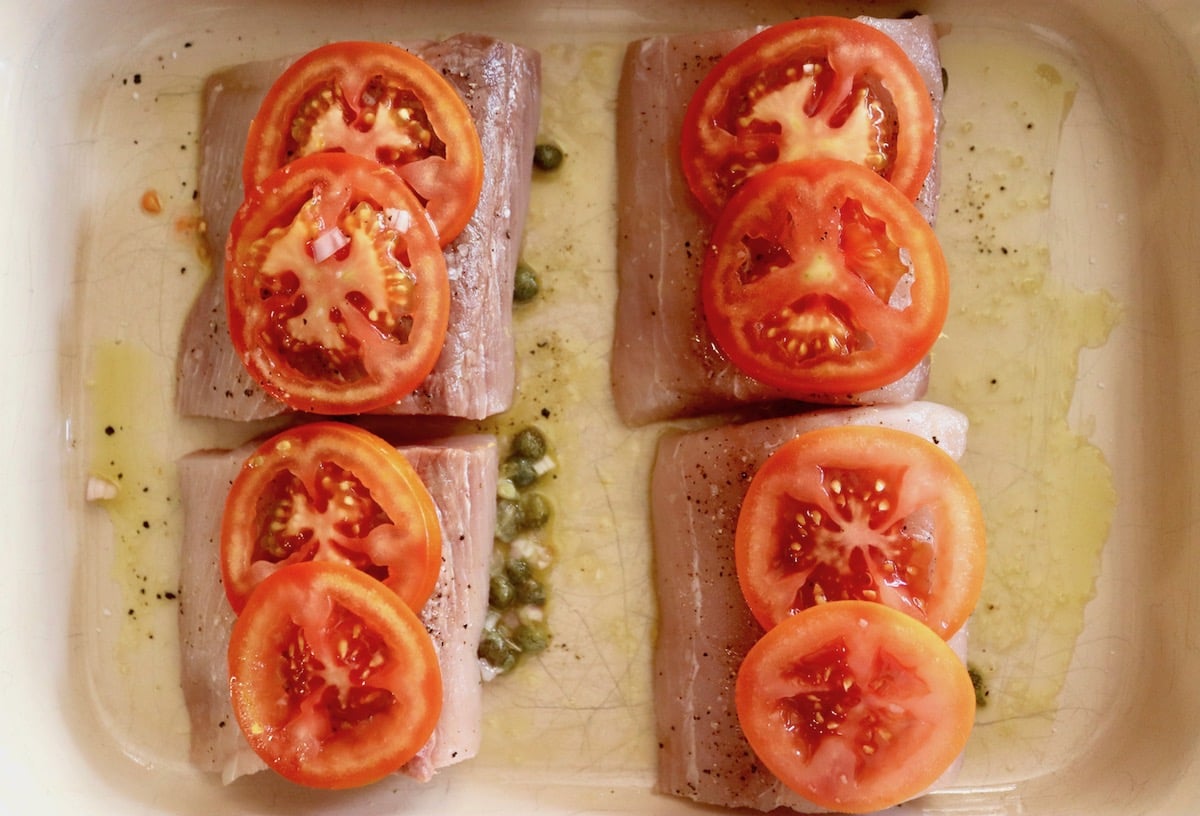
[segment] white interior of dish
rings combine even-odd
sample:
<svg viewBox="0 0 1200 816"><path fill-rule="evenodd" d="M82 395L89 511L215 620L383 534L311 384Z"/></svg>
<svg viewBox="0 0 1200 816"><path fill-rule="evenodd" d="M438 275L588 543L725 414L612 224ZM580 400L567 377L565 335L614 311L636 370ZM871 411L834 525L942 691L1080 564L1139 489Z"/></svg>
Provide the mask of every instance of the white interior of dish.
<svg viewBox="0 0 1200 816"><path fill-rule="evenodd" d="M0 801L61 803L63 810L95 813L338 812L416 811L438 803L448 812L491 810L689 812L690 805L650 794L651 770L619 762L575 768L567 779L493 756L446 772L425 789L386 785L350 794L318 795L266 778L228 788L194 771L166 746L181 744L180 733L145 738L150 722L178 723L176 691L169 687L114 709L121 673L105 663L111 627L97 612L107 576L95 574L97 541L84 521L87 349L81 347L89 241L114 223L99 180L127 173L134 191L155 168L96 166L103 98L114 82L169 52L194 32L207 32L204 56L171 64L180 89L196 88L204 72L238 60L290 52L332 38L435 36L473 28L531 43L622 41L650 33L732 26L785 16L772 4L713 3L699 16L690 3L547 3L529 9L519 2L398 4L393 15L372 6L337 7L318 3L179 4L111 1L6 8L0 34L0 233L3 239L8 317L3 323L9 482L0 494L11 556L0 578L0 640L7 648L8 736L0 742ZM1053 272L1068 281L1109 290L1123 305L1123 318L1103 347L1083 353L1072 418L1107 455L1119 497L1097 587L1059 700L1052 735L1038 744L1013 744L982 759L979 784L929 799L914 813L1180 813L1200 796L1200 700L1190 683L1200 669L1196 622L1196 458L1200 435L1189 413L1199 395L1190 343L1197 335L1200 190L1193 182L1200 155L1200 19L1187 0L994 4L944 1L923 8L955 26L1002 30L1061 49L1080 69L1081 93L1065 127L1051 210ZM821 4L836 12L861 12L859 5Z"/></svg>

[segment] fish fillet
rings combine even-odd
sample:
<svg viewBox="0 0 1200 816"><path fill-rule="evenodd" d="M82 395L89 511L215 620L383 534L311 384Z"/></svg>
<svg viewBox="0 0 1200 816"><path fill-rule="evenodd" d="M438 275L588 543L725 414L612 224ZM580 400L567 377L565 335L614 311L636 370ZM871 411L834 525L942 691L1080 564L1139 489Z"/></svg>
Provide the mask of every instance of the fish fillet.
<svg viewBox="0 0 1200 816"><path fill-rule="evenodd" d="M688 189L680 168L679 136L685 109L695 88L719 58L759 30L747 29L714 33L659 36L630 43L618 93L619 204L618 261L619 291L612 363L613 389L619 415L630 426L658 420L717 412L748 403L781 400L783 395L743 374L719 351L704 321L698 291L708 223ZM940 118L943 87L936 32L927 16L908 20L859 19L879 28L897 41L913 61L927 85ZM864 393L813 397L812 402L835 404L901 403L922 397L928 382L928 359L890 385ZM931 224L936 216L939 172L936 158L916 206Z"/></svg>
<svg viewBox="0 0 1200 816"><path fill-rule="evenodd" d="M489 571L493 540L498 451L494 436L470 435L428 444L401 447L435 499L443 531L442 569L433 594L419 615L435 642L443 681L443 710L431 740L404 768L405 773L425 782L439 769L477 755L482 737L482 679L476 651L487 611ZM179 465L185 523L181 577L180 633L182 648L182 685L191 725L191 760L201 769L220 773L224 782L267 768L245 741L231 710L226 652L235 617L222 588L219 563L219 532L225 496L245 457L255 448L249 445L234 451L203 451L184 456Z"/></svg>
<svg viewBox="0 0 1200 816"><path fill-rule="evenodd" d="M479 204L467 227L445 250L451 281L450 329L435 369L417 391L381 413L436 415L482 420L511 406L515 382L515 356L511 319L513 283L529 200L532 162L540 113L540 57L537 52L484 36L463 34L442 41L413 44L408 47L440 71L461 94L476 123L484 153L484 181ZM208 251L216 269L199 294L185 322L177 366L176 403L181 415L243 420L261 419L287 412L288 408L261 390L239 361L230 339L225 308L221 266L230 224L242 200L241 167L246 131L266 91L291 60L285 59L242 64L213 75L205 85L199 190Z"/></svg>
<svg viewBox="0 0 1200 816"><path fill-rule="evenodd" d="M956 459L966 450L967 419L959 411L934 403L918 402L907 405L827 409L799 415L665 435L659 445L652 475L652 523L659 622L654 660L654 687L658 754L656 790L708 804L769 810L783 806L807 813L823 812L787 788L760 764L739 728L734 701L735 680L741 661L762 632L742 597L734 562L734 536L740 503L758 466L780 445L803 432L833 425L874 425L904 430L929 439ZM966 639L965 626L951 643L962 655Z"/></svg>

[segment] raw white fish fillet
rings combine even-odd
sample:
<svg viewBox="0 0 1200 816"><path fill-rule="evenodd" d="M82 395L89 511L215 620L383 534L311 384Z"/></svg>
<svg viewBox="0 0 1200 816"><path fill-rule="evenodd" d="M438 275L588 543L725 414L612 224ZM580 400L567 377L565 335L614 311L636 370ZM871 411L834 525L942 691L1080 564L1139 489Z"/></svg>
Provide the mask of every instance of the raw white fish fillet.
<svg viewBox="0 0 1200 816"><path fill-rule="evenodd" d="M450 327L443 352L433 372L416 392L382 413L423 414L479 419L498 413L511 406L515 381L514 345L511 324L512 290L529 199L530 177L540 112L540 54L487 36L462 34L441 41L412 44L407 47L432 65L460 92L476 123L484 153L484 184L476 212L460 236L445 249L452 296ZM215 272L200 292L184 326L178 362L176 401L179 413L246 421L285 413L287 407L262 391L238 360L229 337L222 283L222 263L230 223L242 200L241 163L247 128L269 86L290 62L290 58L240 65L213 75L205 85L199 191L209 253Z"/></svg>
<svg viewBox="0 0 1200 816"><path fill-rule="evenodd" d="M687 187L680 165L679 145L683 116L692 92L717 60L760 29L745 29L725 32L660 36L637 41L629 45L618 95L619 214L618 253L619 292L612 364L613 389L619 415L629 425L641 425L657 420L717 412L748 403L780 400L784 395L741 373L718 349L705 323L699 300L698 285L709 224ZM927 84L939 119L943 89L936 33L930 19L889 20L858 18L886 32L908 53ZM812 397L813 402L832 404L900 403L920 398L925 393L929 369L928 359L894 383L865 393ZM936 217L939 171L936 159L916 206L931 224Z"/></svg>
<svg viewBox="0 0 1200 816"><path fill-rule="evenodd" d="M804 432L833 425L874 425L904 430L931 440L957 460L966 448L967 419L959 411L934 403L916 402L908 405L828 409L799 415L665 435L660 442L652 475L652 523L659 616L654 669L654 685L658 756L656 790L708 804L768 810L783 806L807 813L824 812L783 785L757 761L738 724L734 700L735 679L743 658L763 632L744 601L736 575L733 546L738 510L753 475L765 459L784 442ZM965 628L950 642L961 655L965 653Z"/></svg>
<svg viewBox="0 0 1200 816"><path fill-rule="evenodd" d="M438 507L444 538L442 569L434 593L420 614L437 648L444 688L442 716L428 744L403 768L406 774L426 782L436 770L475 756L481 743L482 681L477 649L487 611L489 572L494 530L498 448L493 436L473 435L402 448L430 491ZM229 694L226 652L234 618L221 582L218 556L220 520L227 491L253 444L234 451L202 451L184 457L179 464L185 524L182 559L180 633L182 649L182 685L191 725L191 760L203 770L219 772L224 782L267 768L246 742L233 715Z"/></svg>

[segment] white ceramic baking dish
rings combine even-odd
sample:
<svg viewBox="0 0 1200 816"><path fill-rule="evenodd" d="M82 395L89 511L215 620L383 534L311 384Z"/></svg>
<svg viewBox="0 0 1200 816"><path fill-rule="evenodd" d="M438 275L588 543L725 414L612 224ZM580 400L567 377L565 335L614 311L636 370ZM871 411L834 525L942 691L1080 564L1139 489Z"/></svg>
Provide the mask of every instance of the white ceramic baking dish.
<svg viewBox="0 0 1200 816"><path fill-rule="evenodd" d="M893 14L904 4L728 2L499 2L263 3L51 0L0 5L0 245L5 246L2 411L8 475L0 492L7 564L0 572L0 679L7 701L0 737L0 812L147 813L686 813L694 806L651 793L654 753L649 659L654 617L643 494L655 429L623 430L604 391L613 299L614 156L610 116L622 43L652 33L738 26L813 12ZM562 644L541 665L490 694L484 754L419 789L401 782L343 794L313 793L264 776L228 787L190 768L173 638L178 524L171 460L191 447L241 441L247 429L175 419L170 408L177 325L206 268L195 251L193 206L200 84L210 71L239 61L299 51L328 39L437 37L462 30L485 31L543 48L547 55L547 124L585 173L564 182L577 206L557 211L556 190L539 182L526 253L545 265L571 265L551 286L544 330L524 325L524 341L543 331L557 352L526 364L526 400L564 399L561 424L556 629ZM1082 547L1045 563L1001 558L990 601L1020 603L1005 619L1040 621L1047 647L1025 632L1021 659L981 653L998 698L1019 686L1033 707L985 708L958 785L911 807L924 814L1183 814L1200 807L1200 628L1197 382L1200 315L1200 5L1193 0L931 2L919 6L943 23L950 80L942 229L962 261L955 275L1007 274L995 257L1020 245L1050 277L1027 287L1029 303L1068 305L1035 315L1069 316L1066 335L1032 321L1018 333L1032 387L1015 399L1029 423L1008 425L1015 447L1035 447L1046 422L1062 421L1071 456L1096 454L1080 472L1044 464L1032 500L996 519L996 548L1023 534L1037 539L1029 552ZM973 228L960 210L992 199L962 159L977 143L993 175L1004 154L1030 195ZM102 510L83 501L87 476L120 460L152 495ZM986 124L1022 116L1054 138L1013 148ZM967 409L994 420L975 390L943 382L936 395ZM1056 348L1078 364L1062 392L1040 369ZM590 450L570 440L571 422L597 424L602 443ZM1046 579L1063 565L1083 574L1083 594ZM967 463L992 490L1003 483L994 461ZM163 214L147 215L138 203L151 188L161 195ZM574 386L536 394L558 372ZM979 348L980 376L997 349ZM1056 609L1072 621L1053 632ZM1010 97L1025 86L1041 101Z"/></svg>

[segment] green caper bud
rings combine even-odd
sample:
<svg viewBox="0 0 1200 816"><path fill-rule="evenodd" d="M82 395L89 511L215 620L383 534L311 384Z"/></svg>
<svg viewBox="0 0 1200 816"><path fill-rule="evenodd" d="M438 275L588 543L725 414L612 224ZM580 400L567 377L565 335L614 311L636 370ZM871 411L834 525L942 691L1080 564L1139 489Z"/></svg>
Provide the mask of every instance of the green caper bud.
<svg viewBox="0 0 1200 816"><path fill-rule="evenodd" d="M495 537L503 542L508 543L514 540L519 534L523 527L523 517L521 505L518 501L509 499L498 499L497 504L497 514L495 530Z"/></svg>
<svg viewBox="0 0 1200 816"><path fill-rule="evenodd" d="M515 584L515 592L517 600L522 604L535 605L543 605L546 600L545 587L535 578L532 577Z"/></svg>
<svg viewBox="0 0 1200 816"><path fill-rule="evenodd" d="M516 644L510 641L501 633L493 629L484 632L481 638L477 653L479 657L500 673L505 672L513 668L516 664L519 654Z"/></svg>
<svg viewBox="0 0 1200 816"><path fill-rule="evenodd" d="M511 481L513 485L519 488L527 487L538 479L538 474L534 466L534 460L522 456L514 455L505 460L500 466L500 476Z"/></svg>
<svg viewBox="0 0 1200 816"><path fill-rule="evenodd" d="M513 297L516 302L521 303L530 301L539 294L540 286L536 272L528 264L522 263L517 267L515 276Z"/></svg>
<svg viewBox="0 0 1200 816"><path fill-rule="evenodd" d="M501 609L507 609L512 603L516 594L514 586L505 574L496 574L491 576L489 583L489 604L492 608Z"/></svg>
<svg viewBox="0 0 1200 816"><path fill-rule="evenodd" d="M544 650L549 646L551 635L548 627L543 621L530 621L519 624L513 633L513 640L516 646L524 653L536 653Z"/></svg>
<svg viewBox="0 0 1200 816"><path fill-rule="evenodd" d="M547 443L545 437L537 428L527 427L517 432L514 436L511 443L511 452L513 457L520 457L535 461L542 459L547 454Z"/></svg>
<svg viewBox="0 0 1200 816"><path fill-rule="evenodd" d="M540 528L546 524L550 516L550 505L546 498L539 493L531 492L526 494L520 499L521 519L523 529L531 530Z"/></svg>
<svg viewBox="0 0 1200 816"><path fill-rule="evenodd" d="M565 155L561 148L552 143L540 143L535 146L534 157L534 165L541 170L554 170L561 166L564 159Z"/></svg>
<svg viewBox="0 0 1200 816"><path fill-rule="evenodd" d="M505 575L515 586L523 583L533 578L533 570L527 559L516 557L508 559L505 565Z"/></svg>

